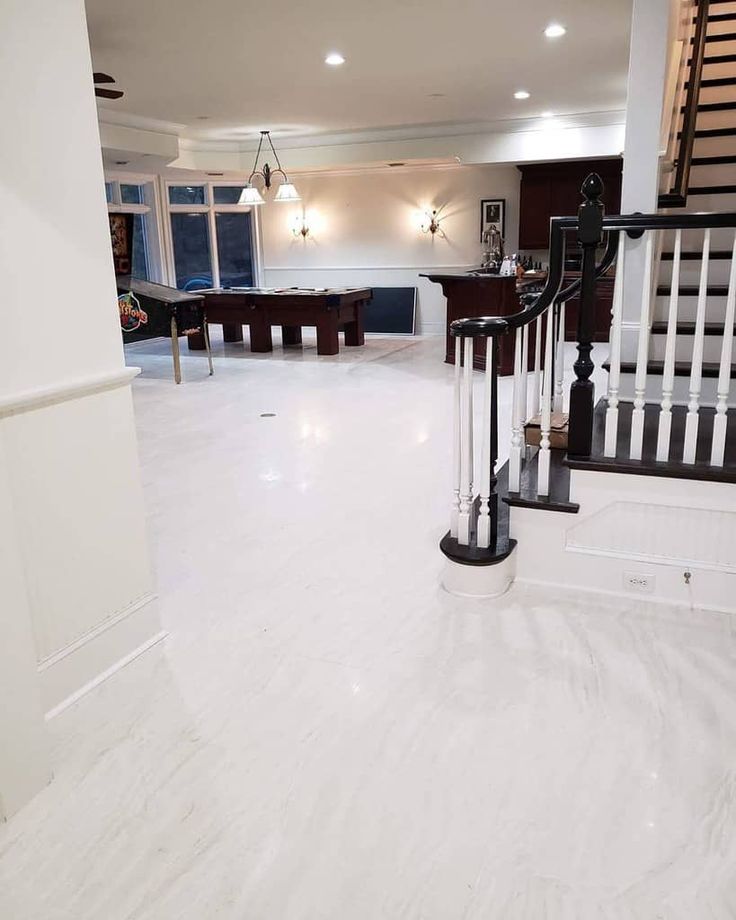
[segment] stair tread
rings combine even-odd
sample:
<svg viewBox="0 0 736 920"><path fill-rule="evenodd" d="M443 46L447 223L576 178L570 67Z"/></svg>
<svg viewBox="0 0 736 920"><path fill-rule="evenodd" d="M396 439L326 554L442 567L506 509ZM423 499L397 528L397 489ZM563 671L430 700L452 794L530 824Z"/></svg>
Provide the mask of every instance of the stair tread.
<svg viewBox="0 0 736 920"><path fill-rule="evenodd" d="M660 406L656 403L647 403L645 407L644 441L641 461L633 461L628 459L632 403L619 403L619 419L617 453L617 458L606 458L603 453L607 404L605 399L600 399L595 409L593 432L593 444L590 458L568 458L566 462L569 467L576 469L709 481L736 482L736 413L729 413L727 417L728 430L726 455L724 467L714 467L709 464L713 421L715 410L711 408L701 408L695 464L680 463L684 441L685 418L687 411L686 406L674 406L670 447L670 460L663 462L656 460L656 445Z"/></svg>
<svg viewBox="0 0 736 920"><path fill-rule="evenodd" d="M720 369L719 363L713 362L703 362L702 369L702 378L718 378ZM674 376L679 377L690 377L691 371L691 366L690 362L681 362L675 362ZM656 376L663 376L664 370L664 361L649 361L647 364L647 373ZM621 362L621 371L624 373L636 373L636 362ZM736 364L732 364L730 375L731 379L736 379ZM609 362L605 362L603 366L605 370L609 370L610 366Z"/></svg>
<svg viewBox="0 0 736 920"><path fill-rule="evenodd" d="M730 261L733 253L729 250L711 250L709 257L710 261L726 260ZM681 261L702 261L702 252L681 252ZM671 252L663 252L661 256L662 261L673 261L675 253Z"/></svg>
<svg viewBox="0 0 736 920"><path fill-rule="evenodd" d="M693 186L688 188L688 195L711 195L732 194L736 194L736 185L719 185L715 186Z"/></svg>
<svg viewBox="0 0 736 920"><path fill-rule="evenodd" d="M507 505L567 513L577 513L580 505L570 501L570 470L563 462L564 451L556 449L550 452L550 487L549 496L541 498L537 496L538 468L539 450L523 465L519 493L509 492L502 499Z"/></svg>
<svg viewBox="0 0 736 920"><path fill-rule="evenodd" d="M728 285L707 285L707 296L725 296L728 292ZM697 296L700 288L696 285L680 285L678 289L679 296ZM658 296L665 296L671 293L671 284L665 284L663 285L658 285L656 292Z"/></svg>
<svg viewBox="0 0 736 920"><path fill-rule="evenodd" d="M736 154L730 154L726 155L717 155L711 156L693 157L691 160L691 166L725 165L730 164L736 164Z"/></svg>
<svg viewBox="0 0 736 920"><path fill-rule="evenodd" d="M736 77L720 77L716 78L709 78L701 79L700 88L717 87L736 85ZM689 81L686 81L684 85L685 89L689 88Z"/></svg>
<svg viewBox="0 0 736 920"><path fill-rule="evenodd" d="M694 133L695 138L703 138L726 137L736 136L736 128L726 127L722 127L720 128L696 129L695 134ZM678 134L679 139L682 135L681 130Z"/></svg>
<svg viewBox="0 0 736 920"><path fill-rule="evenodd" d="M706 322L704 326L704 334L707 336L720 336L724 334L725 330L725 323L712 323ZM677 334L686 335L695 335L695 322L684 321L676 323L676 330ZM666 321L657 321L652 324L652 334L667 334L668 323ZM736 334L736 325L733 330Z"/></svg>

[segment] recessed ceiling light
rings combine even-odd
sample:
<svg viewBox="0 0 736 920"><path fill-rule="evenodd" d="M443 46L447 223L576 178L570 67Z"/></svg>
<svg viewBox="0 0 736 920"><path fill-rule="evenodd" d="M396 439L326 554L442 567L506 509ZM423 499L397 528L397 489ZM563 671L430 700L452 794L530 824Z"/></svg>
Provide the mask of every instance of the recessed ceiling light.
<svg viewBox="0 0 736 920"><path fill-rule="evenodd" d="M557 38L563 36L567 31L565 27L558 23L551 23L545 28L544 33L547 38Z"/></svg>
<svg viewBox="0 0 736 920"><path fill-rule="evenodd" d="M445 93L436 92L434 93L427 94L431 98L441 98L445 97Z"/></svg>
<svg viewBox="0 0 736 920"><path fill-rule="evenodd" d="M196 118L198 120L209 120L211 116L207 115L197 115Z"/></svg>
<svg viewBox="0 0 736 920"><path fill-rule="evenodd" d="M552 118L555 114L551 111L545 111L541 113L541 117L544 118Z"/></svg>
<svg viewBox="0 0 736 920"><path fill-rule="evenodd" d="M525 100L530 98L530 93L525 90L519 90L514 93L514 98L518 100Z"/></svg>
<svg viewBox="0 0 736 920"><path fill-rule="evenodd" d="M327 55L325 59L325 63L330 66L339 66L345 63L345 59L343 55L337 52L334 52Z"/></svg>

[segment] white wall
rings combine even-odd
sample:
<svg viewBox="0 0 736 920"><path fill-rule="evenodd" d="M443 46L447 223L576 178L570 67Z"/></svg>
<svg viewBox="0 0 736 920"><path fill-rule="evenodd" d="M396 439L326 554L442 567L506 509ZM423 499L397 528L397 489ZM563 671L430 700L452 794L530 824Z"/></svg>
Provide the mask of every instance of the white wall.
<svg viewBox="0 0 736 920"><path fill-rule="evenodd" d="M506 198L506 248L514 252L518 243L518 228L520 172L515 166L398 167L352 173L304 174L292 177L303 199L293 206L269 201L261 210L265 284L271 286L302 284L310 286L418 286L417 332L441 333L445 327L445 300L439 286L419 277L421 273L436 270L465 270L480 263L480 199L485 198ZM417 226L417 213L425 208L439 210L442 233L424 235ZM290 226L303 209L310 221L310 233L306 240L294 237Z"/></svg>
<svg viewBox="0 0 736 920"><path fill-rule="evenodd" d="M0 102L3 124L13 143L0 145L0 271L3 281L0 351L0 439L3 445L3 468L15 523L3 522L2 542L16 551L25 584L22 598L5 578L0 585L2 614L16 617L3 633L21 635L24 604L33 633L37 683L45 710L52 710L160 633L151 593L151 581L129 385L132 376L123 361L84 8L82 0L4 0L0 48ZM0 762L12 755L0 742Z"/></svg>

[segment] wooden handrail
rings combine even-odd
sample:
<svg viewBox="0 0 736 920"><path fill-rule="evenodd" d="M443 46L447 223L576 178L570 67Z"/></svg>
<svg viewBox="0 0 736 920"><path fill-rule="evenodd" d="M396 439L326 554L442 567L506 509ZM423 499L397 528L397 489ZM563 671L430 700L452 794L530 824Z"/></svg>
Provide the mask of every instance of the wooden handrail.
<svg viewBox="0 0 736 920"><path fill-rule="evenodd" d="M695 20L695 31L692 43L692 52L687 83L687 90L679 148L677 156L674 181L670 191L659 196L658 203L660 207L681 207L686 205L692 160L706 43L706 37L710 0L700 0ZM690 53L690 44L685 44L685 54Z"/></svg>

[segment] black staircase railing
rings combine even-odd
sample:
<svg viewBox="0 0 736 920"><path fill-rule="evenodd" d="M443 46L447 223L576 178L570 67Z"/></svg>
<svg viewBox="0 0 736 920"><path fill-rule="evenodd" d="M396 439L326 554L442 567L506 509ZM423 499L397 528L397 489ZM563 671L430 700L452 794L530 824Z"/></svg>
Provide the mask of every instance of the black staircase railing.
<svg viewBox="0 0 736 920"><path fill-rule="evenodd" d="M689 57L686 96L681 127L678 133L679 142L675 159L675 167L673 183L669 191L660 195L658 200L659 208L682 207L686 204L689 186L689 180L692 162L699 102L701 90L703 68L706 50L706 40L709 10L709 0L699 0L695 17L695 29L692 45L685 43L683 54Z"/></svg>
<svg viewBox="0 0 736 920"><path fill-rule="evenodd" d="M571 466L592 456L595 403L592 351L597 282L625 253L624 239L638 240L648 254L642 288L635 390L633 397L631 459L641 455L653 296L657 270L655 231L675 231L675 246L667 334L667 356L662 370L664 387L660 413L660 437L670 438L666 424L672 418L671 378L682 370L682 361L675 362L682 232L704 230L696 322L686 325L695 342L690 379L689 430L697 429L701 380L704 372L703 356L710 248L711 232L726 229L736 230L736 213L605 215L602 200L604 188L599 175L587 176L581 190L584 199L577 216L551 218L549 269L546 285L539 295L523 295L521 311L506 317L478 317L455 320L449 329L456 342L455 391L455 463L451 527L440 547L450 559L471 564L492 564L506 558L514 547L508 528L508 508L498 497L519 496L524 488L527 456L525 424L535 412L540 420L541 440L537 456L536 496L540 507L549 507L550 421L554 380L562 387L565 333L559 313L565 302L578 295L577 355L569 395L568 459ZM728 387L736 369L730 365L736 307L736 241L732 252L714 251L713 258L732 258L720 364L709 376L718 377L718 406L713 424L713 459L722 465L725 440ZM509 463L497 472L497 358L499 337L510 334L517 336ZM474 338L492 339L487 350L485 404L482 418L480 484L477 497L474 490L472 355ZM615 458L618 415L623 282L620 276L615 284L611 341L611 380L609 384L606 438ZM563 289L566 237L574 232L583 253L581 276ZM596 264L596 253L604 239L607 246ZM531 374L533 382L530 395L527 381ZM536 337L529 332L536 321Z"/></svg>

